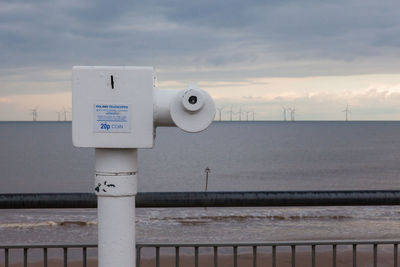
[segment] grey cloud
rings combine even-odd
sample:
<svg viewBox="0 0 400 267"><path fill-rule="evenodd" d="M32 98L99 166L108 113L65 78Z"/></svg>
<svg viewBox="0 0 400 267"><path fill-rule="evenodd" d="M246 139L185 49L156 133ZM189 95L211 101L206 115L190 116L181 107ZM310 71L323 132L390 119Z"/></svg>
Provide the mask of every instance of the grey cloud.
<svg viewBox="0 0 400 267"><path fill-rule="evenodd" d="M154 65L165 71L161 76L167 79L184 77L175 69L196 67L203 70L183 73L187 79L206 77L210 79L229 78L233 80L261 76L281 76L332 75L391 71L399 64L389 60L398 54L400 43L399 27L400 4L393 0L379 2L370 0L334 1L305 0L301 1L182 1L106 1L43 1L5 1L0 8L0 69L6 69L11 67L34 66L53 68L68 68L72 65L110 64L115 65ZM369 60L373 56L380 63ZM210 67L219 71L206 71ZM333 66L325 61L334 61Z"/></svg>

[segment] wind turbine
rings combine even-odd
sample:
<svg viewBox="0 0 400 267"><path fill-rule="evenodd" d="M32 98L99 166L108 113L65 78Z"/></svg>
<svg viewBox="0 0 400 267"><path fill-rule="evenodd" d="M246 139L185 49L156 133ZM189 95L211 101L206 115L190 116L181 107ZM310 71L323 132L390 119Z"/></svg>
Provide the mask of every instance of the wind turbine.
<svg viewBox="0 0 400 267"><path fill-rule="evenodd" d="M67 119L67 113L68 113L66 109L65 108L64 106L62 113L63 112L64 117L64 121L68 120Z"/></svg>
<svg viewBox="0 0 400 267"><path fill-rule="evenodd" d="M255 118L255 115L254 111L250 111L252 112L252 119L254 122Z"/></svg>
<svg viewBox="0 0 400 267"><path fill-rule="evenodd" d="M243 120L241 118L242 113L242 109L241 106L238 113L239 115L239 121Z"/></svg>
<svg viewBox="0 0 400 267"><path fill-rule="evenodd" d="M61 112L63 113L64 117L64 121L67 121L67 114L70 113L71 109L71 108L66 109L64 106L63 109Z"/></svg>
<svg viewBox="0 0 400 267"><path fill-rule="evenodd" d="M291 109L289 108L285 108L283 105L282 107L283 111L284 121L287 121L287 117L286 114L288 113L286 113L288 109Z"/></svg>
<svg viewBox="0 0 400 267"><path fill-rule="evenodd" d="M226 107L222 107L220 108L215 108L218 110L219 114L219 121L221 121L221 116L222 110Z"/></svg>
<svg viewBox="0 0 400 267"><path fill-rule="evenodd" d="M249 121L249 113L253 112L251 111L244 111L245 114L246 112L246 120Z"/></svg>
<svg viewBox="0 0 400 267"><path fill-rule="evenodd" d="M290 112L291 121L295 121L295 113L296 109L294 108L288 108L288 109Z"/></svg>
<svg viewBox="0 0 400 267"><path fill-rule="evenodd" d="M232 115L233 113L232 108L232 104L229 111L228 111L230 114L230 121L232 121Z"/></svg>
<svg viewBox="0 0 400 267"><path fill-rule="evenodd" d="M33 121L37 121L38 112L37 112L39 107L38 106L36 107L33 109L32 108L30 114L32 115L32 119Z"/></svg>
<svg viewBox="0 0 400 267"><path fill-rule="evenodd" d="M56 111L56 112L58 116L58 121L62 120L61 119L61 111Z"/></svg>
<svg viewBox="0 0 400 267"><path fill-rule="evenodd" d="M348 114L351 113L349 109L349 105L347 103L346 108L346 109L341 112L345 112L345 121L348 121Z"/></svg>
<svg viewBox="0 0 400 267"><path fill-rule="evenodd" d="M239 117L240 118L238 118L240 122L241 120L241 115L242 113L241 106L238 112L231 112L235 115L237 115L238 113Z"/></svg>

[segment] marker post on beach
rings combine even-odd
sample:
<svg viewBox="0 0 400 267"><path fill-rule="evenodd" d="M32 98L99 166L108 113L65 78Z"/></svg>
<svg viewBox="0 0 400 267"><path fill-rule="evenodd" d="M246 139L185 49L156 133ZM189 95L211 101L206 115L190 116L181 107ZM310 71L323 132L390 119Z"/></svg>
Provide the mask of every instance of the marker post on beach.
<svg viewBox="0 0 400 267"><path fill-rule="evenodd" d="M135 196L137 192L137 179L138 167L137 158L138 148L152 148L154 144L156 126L176 126L187 132L199 132L207 128L213 120L215 115L215 105L210 95L195 85L191 85L185 90L160 90L154 86L154 72L152 67L98 67L79 66L73 68L72 94L73 102L72 136L74 146L78 147L95 148L95 192L98 198L98 254L100 267L131 267L136 265L135 234Z"/></svg>

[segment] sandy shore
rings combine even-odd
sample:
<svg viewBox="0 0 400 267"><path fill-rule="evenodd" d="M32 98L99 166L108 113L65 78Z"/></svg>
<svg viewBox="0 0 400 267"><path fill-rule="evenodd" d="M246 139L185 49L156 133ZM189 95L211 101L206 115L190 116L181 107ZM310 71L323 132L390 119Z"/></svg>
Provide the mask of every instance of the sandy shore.
<svg viewBox="0 0 400 267"><path fill-rule="evenodd" d="M353 263L352 252L351 250L337 251L337 267L351 267ZM332 252L326 251L317 251L316 256L316 266L321 267L327 267L332 266ZM362 267L373 266L373 253L368 251L357 251L357 266ZM296 253L296 267L311 267L311 252L299 252ZM378 266L383 267L393 266L393 253L385 251L379 251L378 256ZM277 267L291 267L291 252L277 252ZM268 266L272 266L272 255L269 253L257 253L257 266L267 267ZM238 267L249 267L253 266L253 261L252 254L238 254ZM233 267L233 255L218 255L218 267ZM199 255L199 267L214 267L214 262L213 255ZM175 256L163 255L160 260L160 267L175 267ZM180 255L180 267L194 267L194 256L184 255ZM155 258L147 258L141 260L141 267L155 267ZM55 260L51 259L48 263L48 267L62 267L63 263L62 260ZM68 261L68 267L82 267L82 262L78 261ZM89 258L87 266L89 267L93 267L97 266L97 260ZM34 262L27 265L30 267L42 267L44 262ZM11 267L23 267L22 263L10 264ZM5 264L0 264L1 267Z"/></svg>

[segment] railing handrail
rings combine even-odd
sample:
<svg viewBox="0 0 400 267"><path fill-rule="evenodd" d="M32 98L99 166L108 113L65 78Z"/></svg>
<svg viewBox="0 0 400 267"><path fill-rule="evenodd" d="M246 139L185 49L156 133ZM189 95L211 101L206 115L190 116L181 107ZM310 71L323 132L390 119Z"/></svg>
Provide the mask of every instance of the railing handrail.
<svg viewBox="0 0 400 267"><path fill-rule="evenodd" d="M30 248L34 249L49 248L84 248L82 247L89 248L97 248L98 245L93 243L87 244L42 244L38 244L34 243L36 244L0 244L0 249L6 249L4 248L15 249Z"/></svg>
<svg viewBox="0 0 400 267"><path fill-rule="evenodd" d="M137 243L136 246L139 247L197 247L235 247L233 246L242 247L251 247L255 246L259 247L284 246L310 246L315 245L319 246L324 245L368 245L375 244L379 245L392 244L399 244L400 240L391 240L386 240L307 240L285 241L270 241L264 242L260 241L256 242L230 242L212 243L208 242L190 243L182 242L174 244L175 243L153 243L155 242L147 243Z"/></svg>
<svg viewBox="0 0 400 267"><path fill-rule="evenodd" d="M339 190L335 191L227 191L219 192L215 191L207 192L141 192L136 195L136 207L141 208L158 208L181 207L255 207L288 206L360 206L383 205L400 205L400 190ZM95 194L91 193L41 193L39 194L0 194L0 209L19 209L42 208L97 208L97 200Z"/></svg>
<svg viewBox="0 0 400 267"><path fill-rule="evenodd" d="M363 240L356 239L354 240L314 240L268 241L244 242L181 242L177 243L171 242L172 243L156 242L142 242L136 243L136 247L211 247L235 247L233 246L242 247L251 247L255 246L259 247L268 246L266 247L277 246L310 246L315 245L319 246L324 245L369 245L374 244L378 245L393 244L400 244L400 239L385 239ZM83 248L81 247L93 248L97 247L97 244L91 243L89 244L11 244L13 245L0 244L0 249L8 248L12 249L31 248Z"/></svg>

